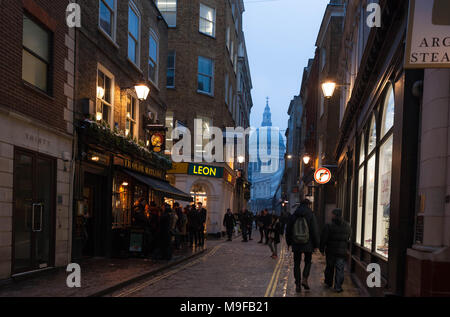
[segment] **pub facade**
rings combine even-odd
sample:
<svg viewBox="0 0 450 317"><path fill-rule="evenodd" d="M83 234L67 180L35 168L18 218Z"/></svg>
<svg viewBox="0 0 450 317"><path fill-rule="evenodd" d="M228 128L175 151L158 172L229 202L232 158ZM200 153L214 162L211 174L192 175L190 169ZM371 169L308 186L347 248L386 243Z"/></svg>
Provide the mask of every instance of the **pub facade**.
<svg viewBox="0 0 450 317"><path fill-rule="evenodd" d="M73 259L97 256L103 257L124 256L130 249L130 235L133 228L132 207L139 202L156 203L159 207L169 198L191 200L190 196L171 186L166 180L166 171L171 168L170 158L164 155L166 134L164 125L167 106L166 97L167 36L168 30L167 24L153 1L136 0L124 1L85 1L79 1L83 14L83 26L77 29L76 54L76 102L77 110L75 155L76 159L75 170L73 214Z"/></svg>

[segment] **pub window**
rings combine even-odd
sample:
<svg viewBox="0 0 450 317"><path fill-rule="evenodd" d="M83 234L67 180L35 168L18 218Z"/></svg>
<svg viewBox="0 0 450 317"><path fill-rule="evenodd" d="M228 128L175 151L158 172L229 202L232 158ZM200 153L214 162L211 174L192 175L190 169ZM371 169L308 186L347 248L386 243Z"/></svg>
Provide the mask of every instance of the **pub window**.
<svg viewBox="0 0 450 317"><path fill-rule="evenodd" d="M51 33L36 23L25 14L23 17L23 40L22 63L22 79L28 83L47 93L50 92L49 86L50 64L50 49Z"/></svg>
<svg viewBox="0 0 450 317"><path fill-rule="evenodd" d="M137 113L138 103L136 98L130 95L127 95L127 105L126 124L126 128L125 132L126 136L133 138L137 138L138 134L136 130L137 122Z"/></svg>
<svg viewBox="0 0 450 317"><path fill-rule="evenodd" d="M96 115L96 121L103 121L109 124L112 122L112 116L113 94L113 83L114 79L112 75L103 68L99 67L97 77L97 92Z"/></svg>
<svg viewBox="0 0 450 317"><path fill-rule="evenodd" d="M113 179L113 196L112 221L112 225L113 229L120 228L125 228L131 226L131 196L129 188L130 186L129 180L126 176L118 175Z"/></svg>

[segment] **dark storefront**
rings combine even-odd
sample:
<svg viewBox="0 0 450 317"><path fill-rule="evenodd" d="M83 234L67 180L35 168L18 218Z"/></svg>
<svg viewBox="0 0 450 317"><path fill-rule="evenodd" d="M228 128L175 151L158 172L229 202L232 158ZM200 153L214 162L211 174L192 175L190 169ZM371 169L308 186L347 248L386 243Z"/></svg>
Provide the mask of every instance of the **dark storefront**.
<svg viewBox="0 0 450 317"><path fill-rule="evenodd" d="M406 9L392 4L389 21L393 21L390 29L386 26L371 33L355 86L343 119L338 150L339 167L337 171L337 190L338 206L345 211L345 218L352 224L353 232L350 262L352 270L364 286L367 276L367 266L372 263L380 264L382 278L382 288L367 289L374 295L400 294L404 292L406 251L412 244L413 239L416 186L418 140L420 100L414 94L413 85L423 79L423 71L408 71L403 68L404 42L406 27Z"/></svg>
<svg viewBox="0 0 450 317"><path fill-rule="evenodd" d="M132 220L133 205L142 198L148 203L153 201L160 207L167 197L184 201L191 201L191 196L170 185L166 180L166 172L170 166L169 162L158 156L159 162L149 161L116 151L112 151L113 147L100 146L89 132L80 128L79 159L76 166L76 179L74 209L73 258L77 259L85 257L120 257L127 256L130 248L130 235L134 230Z"/></svg>

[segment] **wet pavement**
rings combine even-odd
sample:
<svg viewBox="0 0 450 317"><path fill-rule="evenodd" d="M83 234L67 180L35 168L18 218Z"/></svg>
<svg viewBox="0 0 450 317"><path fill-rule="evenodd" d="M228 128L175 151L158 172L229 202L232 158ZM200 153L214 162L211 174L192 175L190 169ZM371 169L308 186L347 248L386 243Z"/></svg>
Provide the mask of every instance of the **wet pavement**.
<svg viewBox="0 0 450 317"><path fill-rule="evenodd" d="M314 255L312 268L309 282L311 291L303 291L297 295L295 291L295 284L293 274L293 253L287 250L286 245L279 245L279 259L275 260L270 257L271 253L267 245L259 244L257 240L244 243L239 238L232 242L216 241L208 241L208 251L196 259L179 265L152 277L124 288L109 295L115 297L264 297L358 297L364 295L353 283L347 271L343 287L344 292L339 294L323 286L323 272L325 265L325 258L319 254Z"/></svg>
<svg viewBox="0 0 450 317"><path fill-rule="evenodd" d="M81 267L81 288L67 288L66 280L69 274L62 268L44 273L38 276L21 278L20 280L10 281L3 281L0 285L0 297L83 297L92 296L107 291L111 288L116 286L154 273L167 268L167 266L173 265L202 253L204 249L191 249L187 248L179 251L175 251L171 261L155 261L137 258L119 259L92 258L79 263Z"/></svg>

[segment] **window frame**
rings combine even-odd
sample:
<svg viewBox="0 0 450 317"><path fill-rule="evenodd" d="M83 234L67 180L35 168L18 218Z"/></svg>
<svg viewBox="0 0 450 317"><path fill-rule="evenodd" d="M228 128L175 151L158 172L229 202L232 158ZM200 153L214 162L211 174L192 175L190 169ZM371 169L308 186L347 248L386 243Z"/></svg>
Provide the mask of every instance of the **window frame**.
<svg viewBox="0 0 450 317"><path fill-rule="evenodd" d="M202 56L198 56L197 71L197 92L203 94L205 94L210 96L214 96L214 83L215 67L215 63L214 59ZM203 91L198 88L199 78L199 76L202 76L211 78L211 92ZM211 61L211 75L200 73L199 65L200 63L200 59L202 58Z"/></svg>
<svg viewBox="0 0 450 317"><path fill-rule="evenodd" d="M48 34L48 44L47 42L48 49L48 61L36 53L31 49L25 46L24 39L22 33L22 68L23 66L23 52L26 52L40 61L46 65L47 74L46 79L46 90L45 90L26 80L24 77L23 68L21 75L23 81L28 84L42 92L52 97L53 91L53 75L53 49L54 33L50 30L38 20L34 17L26 12L22 13L22 31L24 34L24 21L25 17L27 18L38 27Z"/></svg>
<svg viewBox="0 0 450 317"><path fill-rule="evenodd" d="M173 67L169 67L169 65L167 65L167 73L169 70L173 70L173 84L172 86L168 85L167 80L166 81L166 88L170 88L172 89L176 87L176 51L174 50L168 52L168 58L173 52ZM167 76L165 77L167 77L166 79L169 77ZM168 60L169 62L169 59Z"/></svg>
<svg viewBox="0 0 450 317"><path fill-rule="evenodd" d="M140 12L133 0L129 0L128 7L128 11L127 16L128 14L127 36L127 59L134 65L139 69L140 69L141 50L141 29L142 17ZM135 13L138 19L138 39L134 38L130 31L129 25L130 21L130 16L129 11L130 9ZM130 35L132 39L136 41L136 62L135 62L130 58L129 43Z"/></svg>
<svg viewBox="0 0 450 317"><path fill-rule="evenodd" d="M356 232L361 234L357 237L355 242L359 247L384 260L389 260L389 250L387 257L377 251L377 227L379 214L378 205L380 193L380 168L381 150L389 141L394 136L395 116L392 127L382 135L381 134L383 127L383 119L388 108L389 102L388 98L391 91L394 99L394 110L396 105L395 100L395 91L393 82L389 81L379 99L375 108L371 111L368 122L365 125L358 144L358 157L357 172L364 168L362 217L361 218L360 227L358 227L358 212L356 216ZM374 158L375 160L373 204L372 232L372 242L370 250L364 246L367 210L368 170L369 161ZM376 131L376 143L373 149L369 149L369 142L372 132L372 126L373 118L375 119ZM360 187L358 175L358 177L358 181L355 185L358 192ZM391 186L390 201L392 201L392 174L391 177ZM364 157L361 163L361 150L364 150ZM364 141L364 147L360 144ZM357 242L358 238L362 243ZM394 150L392 144L392 152ZM391 166L391 171L394 169Z"/></svg>
<svg viewBox="0 0 450 317"><path fill-rule="evenodd" d="M132 129L130 128L129 130L131 134L132 139L136 138L138 141L139 137L139 128L138 130L139 122L139 106L140 108L139 100L136 95L135 93L128 92L126 96L126 124L125 128L127 131L127 123L130 122L130 127L132 127ZM130 98L134 99L135 103L134 104L134 119L133 116L133 112L131 116L128 116L128 104L129 98ZM126 136L128 137L127 133Z"/></svg>
<svg viewBox="0 0 450 317"><path fill-rule="evenodd" d="M217 12L216 8L211 7L202 3L200 3L199 9L199 32L204 35L214 38L216 37L216 24ZM213 20L211 21L201 16L202 6L213 10ZM209 23L212 23L213 28L212 29L212 34L209 34L201 30L201 24L200 22L203 20Z"/></svg>
<svg viewBox="0 0 450 317"><path fill-rule="evenodd" d="M110 104L107 104L108 103L105 99L100 99L96 96L95 113L95 117L99 111L98 112L99 103L98 105L99 100L101 100L102 106L102 107L105 102L110 108L110 117L108 121L104 120L102 117L102 121L104 121L109 124L110 127L113 127L114 117L114 98L115 92L114 94L115 84L115 76L105 67L101 64L99 62L97 66L96 85L96 89L98 86L99 72L102 72L104 76L108 77L110 80L110 86L111 84L110 93L111 93L110 100L111 100ZM103 115L103 107L101 112L102 112ZM105 92L106 94L106 89Z"/></svg>
<svg viewBox="0 0 450 317"><path fill-rule="evenodd" d="M148 78L151 83L152 83L157 87L159 87L158 82L159 84L159 71L160 51L160 42L158 34L151 28L150 27L149 36L149 46L148 63L153 62L155 65L155 79L153 80L150 76L150 67L148 64ZM150 51L151 41L152 37L153 37L156 43L156 61L153 60L151 56Z"/></svg>
<svg viewBox="0 0 450 317"><path fill-rule="evenodd" d="M111 9L107 3L106 4L106 0L99 0L99 10L98 27L101 32L105 36L109 39L114 43L116 43L117 33L117 0L113 0L114 4L114 9ZM101 3L105 3L103 4L109 9L113 16L111 30L112 34L110 35L105 31L101 25L101 12L100 7L101 9Z"/></svg>

